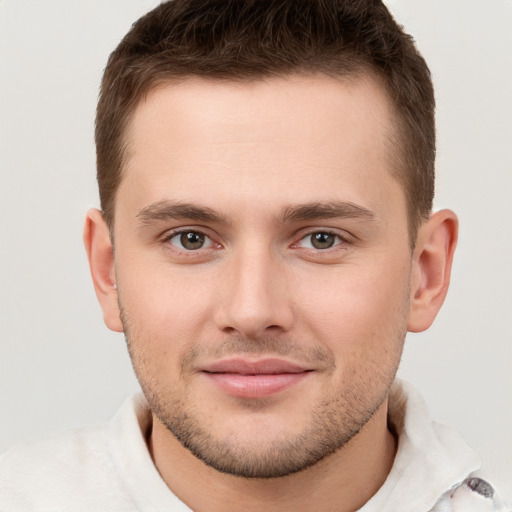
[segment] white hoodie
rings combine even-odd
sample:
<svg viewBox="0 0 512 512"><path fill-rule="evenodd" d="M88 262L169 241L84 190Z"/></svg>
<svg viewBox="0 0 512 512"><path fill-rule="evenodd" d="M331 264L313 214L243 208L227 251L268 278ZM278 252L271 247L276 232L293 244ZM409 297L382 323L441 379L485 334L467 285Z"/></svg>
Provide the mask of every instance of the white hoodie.
<svg viewBox="0 0 512 512"><path fill-rule="evenodd" d="M161 478L153 463L145 441L148 430L151 426L151 414L143 396L139 394L128 399L109 424L77 429L42 441L33 442L13 448L0 457L0 512L190 512L189 508L174 495ZM380 490L358 512L508 512L503 506L496 492L486 481L470 476L480 465L478 456L455 431L430 419L423 400L409 383L397 380L393 386L390 398L389 421L398 436L398 450L391 472Z"/></svg>

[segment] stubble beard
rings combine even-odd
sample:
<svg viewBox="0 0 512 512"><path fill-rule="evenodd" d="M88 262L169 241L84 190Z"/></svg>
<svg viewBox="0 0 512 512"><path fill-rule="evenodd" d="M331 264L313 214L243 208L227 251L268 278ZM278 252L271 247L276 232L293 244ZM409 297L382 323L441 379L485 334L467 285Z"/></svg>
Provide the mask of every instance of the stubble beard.
<svg viewBox="0 0 512 512"><path fill-rule="evenodd" d="M221 472L240 477L264 479L282 477L305 470L342 448L356 436L386 400L398 368L405 332L397 333L397 340L392 340L399 349L392 364L384 368L376 364L370 367L379 370L371 374L354 372L349 383L337 392L331 392L329 397L313 406L312 410L304 412L310 416L301 433L290 436L285 434L270 440L251 439L242 432L230 437L222 437L214 434L203 414L194 404L186 390L179 395L164 382L157 381L154 377L154 357L145 348L149 343L128 320L125 312L121 309L125 336L133 367L152 413L186 449L207 465ZM230 338L217 353L259 353L283 355L301 355L292 341L272 338L256 341L243 338ZM317 357L328 360L333 373L335 369L334 357L323 348L317 347L308 353L308 358ZM257 399L240 404L247 409L265 410L265 399ZM196 347L186 352L181 362L182 368L191 363L200 349Z"/></svg>

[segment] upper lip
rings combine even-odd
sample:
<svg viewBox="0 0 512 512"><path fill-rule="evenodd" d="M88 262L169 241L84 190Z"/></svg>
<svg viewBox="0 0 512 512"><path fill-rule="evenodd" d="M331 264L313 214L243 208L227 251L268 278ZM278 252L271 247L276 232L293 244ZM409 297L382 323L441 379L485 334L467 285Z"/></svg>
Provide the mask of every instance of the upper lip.
<svg viewBox="0 0 512 512"><path fill-rule="evenodd" d="M311 370L310 369L288 361L276 358L268 358L256 360L249 360L241 358L231 358L217 361L202 368L202 371L210 373L227 373L245 375L261 375L291 373L299 373Z"/></svg>

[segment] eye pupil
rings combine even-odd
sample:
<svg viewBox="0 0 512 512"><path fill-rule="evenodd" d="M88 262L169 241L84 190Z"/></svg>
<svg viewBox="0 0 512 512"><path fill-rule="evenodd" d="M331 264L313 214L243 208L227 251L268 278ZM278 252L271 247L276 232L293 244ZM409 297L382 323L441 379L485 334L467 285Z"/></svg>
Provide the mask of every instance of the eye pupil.
<svg viewBox="0 0 512 512"><path fill-rule="evenodd" d="M180 237L180 241L183 247L189 250L195 250L201 248L204 244L204 236L196 232L185 232L187 233L182 233Z"/></svg>
<svg viewBox="0 0 512 512"><path fill-rule="evenodd" d="M318 249L324 249L329 248L333 246L335 242L335 235L329 233L323 232L319 232L311 235L311 242L313 246Z"/></svg>

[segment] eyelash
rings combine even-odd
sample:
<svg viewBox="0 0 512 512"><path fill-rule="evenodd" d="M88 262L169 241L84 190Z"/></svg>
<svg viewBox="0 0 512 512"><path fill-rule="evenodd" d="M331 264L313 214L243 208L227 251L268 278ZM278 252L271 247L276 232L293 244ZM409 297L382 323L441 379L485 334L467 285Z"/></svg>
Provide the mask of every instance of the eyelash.
<svg viewBox="0 0 512 512"><path fill-rule="evenodd" d="M162 240L163 244L174 245L171 242L173 239L187 234L194 234L199 235L205 239L209 240L211 245L215 245L218 247L222 247L217 243L205 231L198 229L188 229L180 228L182 229L175 230L165 235ZM200 247L196 249L187 249L183 247L181 248L174 246L177 250L183 253L193 253L198 251L201 249L210 249L215 247Z"/></svg>
<svg viewBox="0 0 512 512"><path fill-rule="evenodd" d="M162 242L166 244L171 245L177 250L185 254L191 255L203 249L217 249L222 247L220 243L215 242L211 236L206 231L199 229L191 229L181 228L168 233L164 236ZM314 251L320 253L326 253L335 250L343 248L351 242L346 237L337 232L326 229L320 229L305 233L295 242L291 246L292 248L303 249L309 251ZM195 234L200 236L209 241L208 247L201 246L196 249L188 249L184 247L178 247L170 242L175 238L187 234ZM316 235L323 235L332 236L336 239L332 246L323 248L307 247L301 247L300 243ZM311 245L314 245L311 240Z"/></svg>
<svg viewBox="0 0 512 512"><path fill-rule="evenodd" d="M311 245L313 245L312 237L315 235L325 235L335 237L334 245L324 248L320 248L310 247L306 248L302 247L304 249L317 251L322 253L331 250L335 250L339 248L339 246L346 246L349 242L346 237L343 236L339 233L329 230L324 230L320 229L320 230L311 231L305 234L296 242L291 246L300 248L299 245L302 242L306 240L311 240Z"/></svg>

